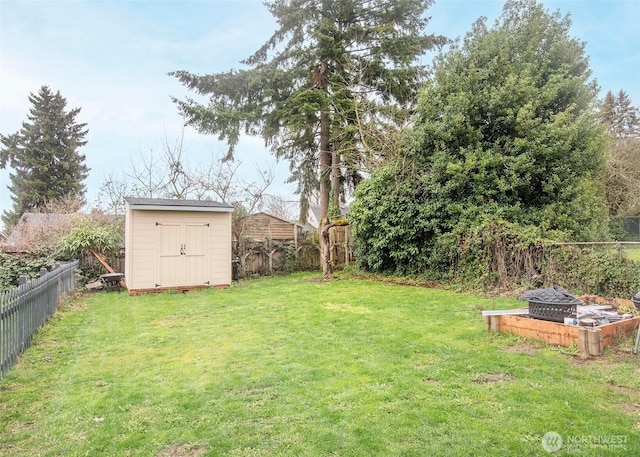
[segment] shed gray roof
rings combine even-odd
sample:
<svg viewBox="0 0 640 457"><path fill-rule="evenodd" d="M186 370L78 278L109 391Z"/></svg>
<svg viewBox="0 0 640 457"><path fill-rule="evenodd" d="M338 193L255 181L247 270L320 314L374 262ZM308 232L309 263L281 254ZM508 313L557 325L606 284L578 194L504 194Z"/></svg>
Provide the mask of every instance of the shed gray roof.
<svg viewBox="0 0 640 457"><path fill-rule="evenodd" d="M160 210L206 211L217 212L233 212L233 206L210 200L190 200L168 199L125 197L125 200L129 206L135 209Z"/></svg>

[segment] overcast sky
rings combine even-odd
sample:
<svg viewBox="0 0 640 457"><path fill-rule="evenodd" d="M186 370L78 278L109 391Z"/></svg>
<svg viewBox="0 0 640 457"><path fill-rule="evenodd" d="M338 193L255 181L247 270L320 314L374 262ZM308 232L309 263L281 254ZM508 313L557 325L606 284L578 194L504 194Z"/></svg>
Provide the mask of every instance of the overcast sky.
<svg viewBox="0 0 640 457"><path fill-rule="evenodd" d="M170 97L184 98L188 93L176 79L167 75L170 70L185 70L195 73L213 73L241 67L240 62L264 43L275 29L275 22L260 1L250 0L225 1L219 0L184 1L147 0L125 1L58 1L0 0L0 133L7 135L19 129L30 108L27 96L46 84L67 99L67 108L81 107L77 121L89 124L88 144L81 149L91 170L87 183L90 205L108 173L121 174L130 164L130 158L152 150L160 151L165 137L172 141L181 135L183 121ZM544 0L547 9L572 15L571 35L586 43L586 53L590 56L592 73L603 91L625 89L636 107L640 107L640 0ZM499 15L504 2L495 0L437 0L427 13L432 18L427 31L455 38L464 35L481 15L487 17L490 26ZM241 170L249 179L256 168L274 167L276 179L269 192L294 199L292 184L283 184L288 176L288 163L276 164L259 138L246 138L241 141L237 156L242 163ZM187 151L193 164L208 160L212 154L220 155L226 148L215 137L202 135L188 128L185 132ZM0 170L0 212L12 207L8 189L8 170Z"/></svg>

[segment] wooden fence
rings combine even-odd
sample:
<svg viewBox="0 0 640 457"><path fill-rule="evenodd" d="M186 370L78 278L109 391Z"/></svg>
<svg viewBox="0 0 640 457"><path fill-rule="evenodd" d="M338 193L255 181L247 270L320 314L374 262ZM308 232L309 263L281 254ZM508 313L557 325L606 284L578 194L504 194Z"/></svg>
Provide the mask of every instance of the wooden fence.
<svg viewBox="0 0 640 457"><path fill-rule="evenodd" d="M268 275L277 272L317 270L321 268L320 247L316 238L300 244L292 241L275 243L270 239L259 241L248 239L236 244L234 252L238 259L239 267L239 278L254 274L261 275ZM354 262L355 260L352 249L351 226L334 226L329 229L330 247L330 260L334 267L339 269Z"/></svg>
<svg viewBox="0 0 640 457"><path fill-rule="evenodd" d="M352 238L352 231L350 225L345 225L343 226L334 226L329 229L330 259L335 268L340 268L348 265L354 262L355 258L353 253Z"/></svg>
<svg viewBox="0 0 640 457"><path fill-rule="evenodd" d="M249 243L244 243L236 249L235 254L238 258L240 268L239 271L239 277L245 277L249 275L269 275L278 272L285 272L315 270L320 266L320 252L318 244L307 243L296 246L293 244L273 244L268 241L264 242L259 242L253 241Z"/></svg>
<svg viewBox="0 0 640 457"><path fill-rule="evenodd" d="M76 287L76 272L79 262L75 261L64 265L58 265L49 273L45 268L41 269L39 278L31 280L21 277L18 287L0 293L0 379L14 365L20 355L29 347L36 332L53 314L64 297Z"/></svg>

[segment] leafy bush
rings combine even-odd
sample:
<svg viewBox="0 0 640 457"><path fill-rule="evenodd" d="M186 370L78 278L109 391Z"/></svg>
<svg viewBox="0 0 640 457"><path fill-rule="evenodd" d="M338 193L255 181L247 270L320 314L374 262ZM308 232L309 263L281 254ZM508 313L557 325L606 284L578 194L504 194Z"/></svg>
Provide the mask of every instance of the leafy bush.
<svg viewBox="0 0 640 457"><path fill-rule="evenodd" d="M86 282L96 277L102 273L102 267L91 260L94 252L101 254L106 257L114 256L120 249L122 245L122 232L118 225L92 220L85 220L79 226L75 227L66 235L59 240L57 246L58 251L57 253L58 257L66 259L80 259L80 266L81 282Z"/></svg>
<svg viewBox="0 0 640 457"><path fill-rule="evenodd" d="M428 267L427 262L435 247L432 243L439 225L437 210L428 200L423 184L413 168L404 168L401 164L391 164L376 171L373 176L358 187L355 200L351 207L349 218L352 227L354 240L354 251L358 266L366 271L404 275L422 273Z"/></svg>
<svg viewBox="0 0 640 457"><path fill-rule="evenodd" d="M109 253L118 250L122 244L122 236L116 227L109 225L104 225L89 221L85 221L80 226L72 228L68 235L62 237L58 243L58 249L61 255L68 257L83 257L93 251L100 253Z"/></svg>

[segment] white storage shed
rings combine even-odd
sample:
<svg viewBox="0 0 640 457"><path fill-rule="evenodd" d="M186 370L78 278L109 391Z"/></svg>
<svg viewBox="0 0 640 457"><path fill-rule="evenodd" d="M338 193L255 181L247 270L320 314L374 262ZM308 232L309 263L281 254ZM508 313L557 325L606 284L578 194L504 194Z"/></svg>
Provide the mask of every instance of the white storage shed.
<svg viewBox="0 0 640 457"><path fill-rule="evenodd" d="M135 293L169 289L185 290L198 287L230 285L232 277L232 231L231 226L233 207L222 203L211 201L137 198L126 198L125 239L125 281L130 293Z"/></svg>

